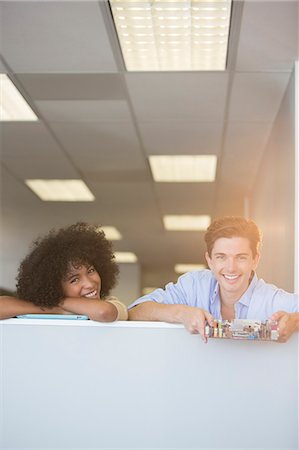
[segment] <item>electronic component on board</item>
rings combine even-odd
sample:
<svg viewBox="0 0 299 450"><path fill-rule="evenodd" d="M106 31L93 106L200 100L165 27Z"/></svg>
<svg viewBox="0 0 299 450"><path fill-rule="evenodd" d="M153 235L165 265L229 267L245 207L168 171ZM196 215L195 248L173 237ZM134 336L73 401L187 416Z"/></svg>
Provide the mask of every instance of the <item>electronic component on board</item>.
<svg viewBox="0 0 299 450"><path fill-rule="evenodd" d="M205 335L208 337L213 337L219 339L227 339L260 340L277 341L279 337L278 322L269 320L263 322L258 320L244 319L235 319L231 321L225 320L215 320L212 327L207 324L205 328Z"/></svg>

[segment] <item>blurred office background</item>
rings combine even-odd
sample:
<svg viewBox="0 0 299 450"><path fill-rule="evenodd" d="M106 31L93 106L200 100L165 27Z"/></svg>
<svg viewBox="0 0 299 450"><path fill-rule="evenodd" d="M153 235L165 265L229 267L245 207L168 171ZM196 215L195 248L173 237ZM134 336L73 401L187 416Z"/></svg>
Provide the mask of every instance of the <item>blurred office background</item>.
<svg viewBox="0 0 299 450"><path fill-rule="evenodd" d="M134 262L120 262L120 279L115 294L127 303L139 296L144 289L160 286L178 277L177 264L204 264L203 230L167 230L165 216L202 216L203 225L221 215L245 215L257 221L264 234L263 255L258 271L259 276L290 291L294 291L295 275L295 62L298 58L298 1L232 1L226 70L156 70L128 71L123 60L108 1L1 1L1 49L0 72L9 76L38 117L35 121L7 120L0 122L1 166L1 258L0 287L13 290L18 264L27 252L32 239L47 232L50 228L64 226L80 220L116 228L120 235L112 243L116 252L132 252L135 256ZM156 181L153 172L154 156L185 156L214 156L215 176L212 180L174 182ZM28 187L28 181L38 179L83 180L93 196L92 201L43 201Z"/></svg>

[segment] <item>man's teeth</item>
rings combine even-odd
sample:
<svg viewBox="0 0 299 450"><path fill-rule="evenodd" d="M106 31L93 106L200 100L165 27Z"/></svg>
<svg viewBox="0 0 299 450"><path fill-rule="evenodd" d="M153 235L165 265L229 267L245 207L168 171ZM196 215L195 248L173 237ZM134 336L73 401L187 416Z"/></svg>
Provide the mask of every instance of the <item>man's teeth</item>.
<svg viewBox="0 0 299 450"><path fill-rule="evenodd" d="M238 275L224 275L225 278L230 280L234 280L234 279L238 278Z"/></svg>
<svg viewBox="0 0 299 450"><path fill-rule="evenodd" d="M84 295L84 297L93 297L97 295L97 291L95 289L94 291Z"/></svg>

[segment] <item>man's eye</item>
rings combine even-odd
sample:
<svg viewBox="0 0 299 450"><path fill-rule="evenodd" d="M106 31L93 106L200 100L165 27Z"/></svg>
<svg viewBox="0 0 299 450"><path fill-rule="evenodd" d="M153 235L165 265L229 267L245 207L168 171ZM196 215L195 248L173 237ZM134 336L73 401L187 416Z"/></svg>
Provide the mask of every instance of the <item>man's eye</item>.
<svg viewBox="0 0 299 450"><path fill-rule="evenodd" d="M218 255L217 254L216 259L223 260L224 259L224 255Z"/></svg>

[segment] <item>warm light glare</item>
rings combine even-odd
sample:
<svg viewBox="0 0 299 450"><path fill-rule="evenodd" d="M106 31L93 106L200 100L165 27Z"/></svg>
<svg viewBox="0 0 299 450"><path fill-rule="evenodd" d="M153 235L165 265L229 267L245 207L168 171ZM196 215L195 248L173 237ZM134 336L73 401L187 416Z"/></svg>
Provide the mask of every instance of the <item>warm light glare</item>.
<svg viewBox="0 0 299 450"><path fill-rule="evenodd" d="M166 230L179 230L183 231L202 230L206 230L210 224L211 220L210 216L206 215L165 215L163 218L164 225Z"/></svg>
<svg viewBox="0 0 299 450"><path fill-rule="evenodd" d="M4 74L0 74L0 121L37 121L38 118L27 103L24 98L17 89L10 79Z"/></svg>
<svg viewBox="0 0 299 450"><path fill-rule="evenodd" d="M206 269L206 266L203 264L176 264L174 268L175 272L179 274L181 274L192 271L198 271Z"/></svg>
<svg viewBox="0 0 299 450"><path fill-rule="evenodd" d="M117 263L133 263L137 262L137 257L134 253L130 252L114 252Z"/></svg>
<svg viewBox="0 0 299 450"><path fill-rule="evenodd" d="M149 158L150 165L153 177L156 182L211 182L215 181L216 173L217 159L216 155L151 155Z"/></svg>
<svg viewBox="0 0 299 450"><path fill-rule="evenodd" d="M226 66L231 10L231 0L216 0L212 1L200 0L174 0L170 1L160 0L110 0L110 5L124 60L128 71L192 71L225 70Z"/></svg>
<svg viewBox="0 0 299 450"><path fill-rule="evenodd" d="M104 231L105 235L108 240L118 240L122 239L122 235L120 233L115 227L111 226L103 226L99 228L99 230Z"/></svg>
<svg viewBox="0 0 299 450"><path fill-rule="evenodd" d="M50 179L52 180L36 179L29 179L25 181L26 185L43 201L67 201L69 202L92 201L96 200L94 196L83 181L78 179L64 180Z"/></svg>

